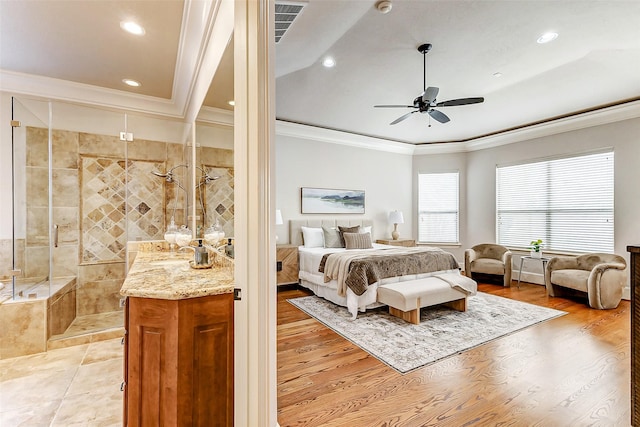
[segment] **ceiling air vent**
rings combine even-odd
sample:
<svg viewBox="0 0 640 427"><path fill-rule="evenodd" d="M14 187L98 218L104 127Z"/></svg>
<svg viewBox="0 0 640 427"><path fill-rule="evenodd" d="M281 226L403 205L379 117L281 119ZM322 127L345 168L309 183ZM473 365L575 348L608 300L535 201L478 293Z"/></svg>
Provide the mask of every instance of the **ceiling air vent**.
<svg viewBox="0 0 640 427"><path fill-rule="evenodd" d="M292 24L295 19L302 11L306 3L288 2L277 2L275 5L275 40L277 44L280 41Z"/></svg>

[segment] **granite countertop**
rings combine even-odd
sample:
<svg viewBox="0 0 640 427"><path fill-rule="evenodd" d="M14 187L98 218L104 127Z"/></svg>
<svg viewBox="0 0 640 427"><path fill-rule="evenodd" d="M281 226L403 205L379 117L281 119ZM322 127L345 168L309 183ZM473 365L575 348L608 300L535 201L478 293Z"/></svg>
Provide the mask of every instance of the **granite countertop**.
<svg viewBox="0 0 640 427"><path fill-rule="evenodd" d="M214 264L212 268L202 269L195 269L190 267L190 263L193 259L193 251L176 252L152 251L139 251L125 279L120 292L122 296L176 300L229 293L233 293L234 285L234 274L233 261L223 255L210 253Z"/></svg>

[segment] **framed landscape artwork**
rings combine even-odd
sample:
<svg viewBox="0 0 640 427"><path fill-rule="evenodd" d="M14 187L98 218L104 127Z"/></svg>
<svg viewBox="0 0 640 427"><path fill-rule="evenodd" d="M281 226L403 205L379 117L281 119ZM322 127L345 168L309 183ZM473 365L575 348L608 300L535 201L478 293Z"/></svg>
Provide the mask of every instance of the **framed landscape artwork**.
<svg viewBox="0 0 640 427"><path fill-rule="evenodd" d="M307 188L303 187L301 190L301 210L303 214L333 214L342 213L363 214L365 211L365 192L360 190L327 189L315 188Z"/></svg>

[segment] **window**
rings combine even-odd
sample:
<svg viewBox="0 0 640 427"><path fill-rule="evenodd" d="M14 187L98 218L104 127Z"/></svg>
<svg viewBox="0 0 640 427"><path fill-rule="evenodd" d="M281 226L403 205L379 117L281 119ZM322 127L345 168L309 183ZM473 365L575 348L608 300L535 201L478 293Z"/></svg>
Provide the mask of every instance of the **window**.
<svg viewBox="0 0 640 427"><path fill-rule="evenodd" d="M458 243L459 229L459 172L452 173L437 173L419 174L418 185L419 198L418 205L418 238L419 242L442 243Z"/></svg>
<svg viewBox="0 0 640 427"><path fill-rule="evenodd" d="M614 152L608 152L591 154L510 166L500 166L496 168L497 202L497 239L500 244L510 247L527 247L532 240L542 239L544 249L562 252L614 252Z"/></svg>

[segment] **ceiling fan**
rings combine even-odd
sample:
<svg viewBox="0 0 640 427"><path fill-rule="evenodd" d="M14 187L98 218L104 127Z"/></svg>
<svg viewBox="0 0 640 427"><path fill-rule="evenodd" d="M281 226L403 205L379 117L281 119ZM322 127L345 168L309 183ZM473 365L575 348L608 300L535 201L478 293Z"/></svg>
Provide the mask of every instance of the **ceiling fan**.
<svg viewBox="0 0 640 427"><path fill-rule="evenodd" d="M432 48L431 44L426 43L419 46L418 51L423 54L423 84L424 92L413 100L413 105L375 105L376 108L413 108L416 109L401 116L389 124L394 125L404 120L414 113L420 112L429 114L432 118L441 123L445 123L450 121L449 117L440 111L433 108L436 107L444 107L466 105L485 102L483 97L462 98L439 102L435 102L439 91L439 87L426 87L426 53Z"/></svg>

